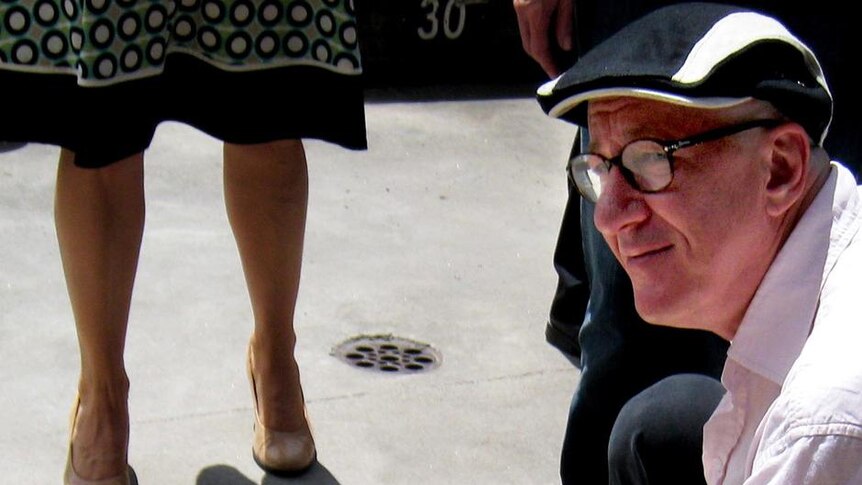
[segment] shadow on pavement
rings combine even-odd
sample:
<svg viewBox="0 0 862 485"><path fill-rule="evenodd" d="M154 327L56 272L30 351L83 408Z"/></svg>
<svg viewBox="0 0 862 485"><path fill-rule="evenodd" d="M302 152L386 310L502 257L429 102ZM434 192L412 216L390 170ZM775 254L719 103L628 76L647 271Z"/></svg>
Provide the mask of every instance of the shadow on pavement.
<svg viewBox="0 0 862 485"><path fill-rule="evenodd" d="M339 485L337 479L320 462L315 462L308 471L299 476L291 478L282 478L267 474L262 478L261 485L288 485L292 484L313 485ZM198 475L195 485L257 485L255 481L247 477L234 468L226 465L213 465L202 470Z"/></svg>
<svg viewBox="0 0 862 485"><path fill-rule="evenodd" d="M391 86L375 85L367 86L365 90L365 98L368 103L404 102L463 101L501 99L532 98L536 97L536 90L542 82L523 82L505 84L469 83L431 84L424 85L404 83Z"/></svg>
<svg viewBox="0 0 862 485"><path fill-rule="evenodd" d="M0 153L9 152L23 147L27 144L23 142L14 142L0 141Z"/></svg>

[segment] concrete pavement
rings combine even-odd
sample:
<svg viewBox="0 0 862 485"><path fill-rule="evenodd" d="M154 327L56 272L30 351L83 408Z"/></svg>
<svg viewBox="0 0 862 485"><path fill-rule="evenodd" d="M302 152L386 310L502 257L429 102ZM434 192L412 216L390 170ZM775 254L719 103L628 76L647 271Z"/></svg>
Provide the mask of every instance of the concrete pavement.
<svg viewBox="0 0 862 485"><path fill-rule="evenodd" d="M181 124L160 125L146 161L147 222L132 308L126 355L132 386L130 460L143 484L266 484L289 483L360 485L387 484L558 484L557 463L569 400L579 373L543 340L544 325L555 284L552 255L565 197L564 163L573 133L571 126L545 118L532 98L496 92L474 93L464 99L427 102L402 93L381 91L370 95L367 111L370 150L355 153L317 141L307 142L311 188L303 278L297 312L298 356L307 404L318 448L319 464L302 478L282 480L267 476L250 459L252 405L244 368L245 347L251 328L250 305L222 202L220 142ZM0 155L0 412L0 484L60 484L68 444L69 413L75 393L78 370L77 346L53 228L52 203L58 148L34 144ZM357 335L391 334L428 343L443 355L440 368L413 375L376 373L350 366L330 354L339 343Z"/></svg>

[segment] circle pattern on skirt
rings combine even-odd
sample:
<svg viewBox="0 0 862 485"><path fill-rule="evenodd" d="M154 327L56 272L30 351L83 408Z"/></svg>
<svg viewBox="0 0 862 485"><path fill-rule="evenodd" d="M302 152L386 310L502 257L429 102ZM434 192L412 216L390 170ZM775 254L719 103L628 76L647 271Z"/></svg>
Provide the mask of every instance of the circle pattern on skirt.
<svg viewBox="0 0 862 485"><path fill-rule="evenodd" d="M48 71L76 72L83 82L115 81L127 76L158 73L171 51L189 53L214 64L239 70L296 64L310 64L349 74L358 73L361 65L357 39L355 12L352 0L0 0L0 69L5 64L33 66Z"/></svg>

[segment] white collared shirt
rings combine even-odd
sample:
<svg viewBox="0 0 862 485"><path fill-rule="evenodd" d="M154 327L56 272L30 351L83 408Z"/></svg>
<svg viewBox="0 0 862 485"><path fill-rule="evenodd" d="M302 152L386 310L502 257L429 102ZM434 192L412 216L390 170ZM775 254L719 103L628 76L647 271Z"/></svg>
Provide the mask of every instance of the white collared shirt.
<svg viewBox="0 0 862 485"><path fill-rule="evenodd" d="M830 177L792 232L763 279L730 346L721 381L728 391L704 428L704 469L709 485L795 485L862 484L862 231L862 193L849 170L834 162Z"/></svg>

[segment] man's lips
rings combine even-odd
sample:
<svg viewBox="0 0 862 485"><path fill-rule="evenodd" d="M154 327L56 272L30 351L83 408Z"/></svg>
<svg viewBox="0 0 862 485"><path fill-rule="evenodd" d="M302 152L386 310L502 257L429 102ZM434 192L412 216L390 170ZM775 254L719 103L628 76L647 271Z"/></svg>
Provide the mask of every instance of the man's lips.
<svg viewBox="0 0 862 485"><path fill-rule="evenodd" d="M621 248L620 253L623 259L627 262L637 262L649 259L654 256L662 254L672 249L673 245L667 244L669 245L645 247L635 247Z"/></svg>

